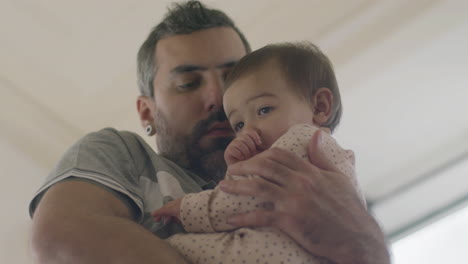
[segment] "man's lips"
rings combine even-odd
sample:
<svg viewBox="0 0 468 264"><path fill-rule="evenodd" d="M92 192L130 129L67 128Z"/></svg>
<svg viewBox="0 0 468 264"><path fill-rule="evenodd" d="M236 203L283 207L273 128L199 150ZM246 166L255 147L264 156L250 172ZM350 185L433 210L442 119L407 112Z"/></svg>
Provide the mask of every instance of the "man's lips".
<svg viewBox="0 0 468 264"><path fill-rule="evenodd" d="M233 134L231 127L227 121L225 122L217 122L212 125L207 131L205 134L206 135L217 136L232 136Z"/></svg>

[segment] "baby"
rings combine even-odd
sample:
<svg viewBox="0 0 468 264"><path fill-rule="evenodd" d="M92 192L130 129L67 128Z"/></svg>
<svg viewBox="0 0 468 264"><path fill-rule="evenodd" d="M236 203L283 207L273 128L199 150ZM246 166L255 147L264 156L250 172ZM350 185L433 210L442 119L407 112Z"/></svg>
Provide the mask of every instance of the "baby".
<svg viewBox="0 0 468 264"><path fill-rule="evenodd" d="M365 207L365 202L356 182L354 167L354 156L352 151L342 149L330 135L339 122L342 110L339 91L331 63L325 55L315 46L309 43L286 43L270 45L249 54L241 59L230 74L226 83L223 99L224 109L236 136L225 152L225 159L228 166L251 157L271 147L283 148L291 151L308 161L308 148L322 140L326 147L320 148L321 152L313 155L322 155L328 161L329 167L347 176L353 182ZM156 221L170 217L180 221L188 234L177 234L168 239L169 243L178 250L190 263L268 263L272 264L301 263L329 263L325 259L312 255L279 230L272 228L243 228L235 229L225 221L228 217L236 214L249 212L261 208L268 210L272 205L258 197L239 196L225 193L218 188L211 190L190 194L169 203L152 213ZM228 179L245 179L245 176L226 175ZM258 177L253 174L246 177Z"/></svg>

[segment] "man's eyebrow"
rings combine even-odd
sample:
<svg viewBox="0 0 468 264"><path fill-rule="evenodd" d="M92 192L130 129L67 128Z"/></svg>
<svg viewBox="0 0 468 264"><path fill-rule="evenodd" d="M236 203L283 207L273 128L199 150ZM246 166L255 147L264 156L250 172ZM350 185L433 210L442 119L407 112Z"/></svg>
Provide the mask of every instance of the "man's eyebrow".
<svg viewBox="0 0 468 264"><path fill-rule="evenodd" d="M170 73L172 75L186 73L196 71L202 71L207 69L208 68L197 65L187 64L183 64L185 65L180 65L172 69Z"/></svg>
<svg viewBox="0 0 468 264"><path fill-rule="evenodd" d="M179 74L188 73L196 71L204 71L208 69L208 68L203 66L190 64L183 64L178 66L177 66L170 71L170 75L175 75ZM237 60L233 60L235 61L230 61L217 65L216 68L232 68L239 61Z"/></svg>
<svg viewBox="0 0 468 264"><path fill-rule="evenodd" d="M237 64L238 60L233 60L235 61L229 61L222 64L216 66L216 68L231 68L235 66Z"/></svg>

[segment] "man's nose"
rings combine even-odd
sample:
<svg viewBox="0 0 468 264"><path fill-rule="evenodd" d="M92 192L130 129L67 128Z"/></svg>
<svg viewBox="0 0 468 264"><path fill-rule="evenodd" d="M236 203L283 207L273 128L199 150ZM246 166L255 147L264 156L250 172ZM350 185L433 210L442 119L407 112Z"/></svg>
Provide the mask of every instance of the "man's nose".
<svg viewBox="0 0 468 264"><path fill-rule="evenodd" d="M205 101L205 109L209 112L213 112L218 111L222 109L222 89L224 84L223 80L217 77L213 76L209 81L207 85L205 93L203 97Z"/></svg>

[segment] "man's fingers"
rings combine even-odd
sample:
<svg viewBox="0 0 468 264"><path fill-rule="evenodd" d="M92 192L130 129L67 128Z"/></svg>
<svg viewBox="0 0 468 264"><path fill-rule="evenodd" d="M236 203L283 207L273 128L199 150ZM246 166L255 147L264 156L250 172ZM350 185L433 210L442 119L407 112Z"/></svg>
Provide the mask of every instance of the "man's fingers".
<svg viewBox="0 0 468 264"><path fill-rule="evenodd" d="M269 159L257 159L258 155L248 160L241 161L228 167L227 175L255 175L259 177L264 179L269 182L282 186L286 184L288 180L284 176L292 173L290 169L286 167L281 166L274 161Z"/></svg>
<svg viewBox="0 0 468 264"><path fill-rule="evenodd" d="M310 143L308 146L309 161L316 166L324 170L347 174L348 175L353 172L349 172L342 168L344 164L354 164L354 153L349 150L345 150L338 145L335 140L328 135L324 132L319 130L320 131L315 132L311 139Z"/></svg>
<svg viewBox="0 0 468 264"><path fill-rule="evenodd" d="M248 160L231 165L228 169L227 174L232 175L257 175L270 181L278 184L284 186L292 184L296 179L292 179L297 171L308 171L316 169L318 171L319 169L308 162L303 160L295 154L283 149L276 148L272 148L261 153Z"/></svg>
<svg viewBox="0 0 468 264"><path fill-rule="evenodd" d="M275 220L278 216L270 211L262 210L256 210L256 211L244 214L235 215L228 218L227 223L232 225L236 227L266 227L275 225Z"/></svg>
<svg viewBox="0 0 468 264"><path fill-rule="evenodd" d="M323 131L318 130L318 131L314 133L308 146L308 149L309 161L316 166L324 170L329 170L333 168L330 163L329 159L323 155L324 141L324 136Z"/></svg>
<svg viewBox="0 0 468 264"><path fill-rule="evenodd" d="M276 200L280 199L284 191L277 185L271 182L265 180L261 178L254 178L242 180L224 180L219 183L220 190L233 194L244 195L256 196L273 202Z"/></svg>

